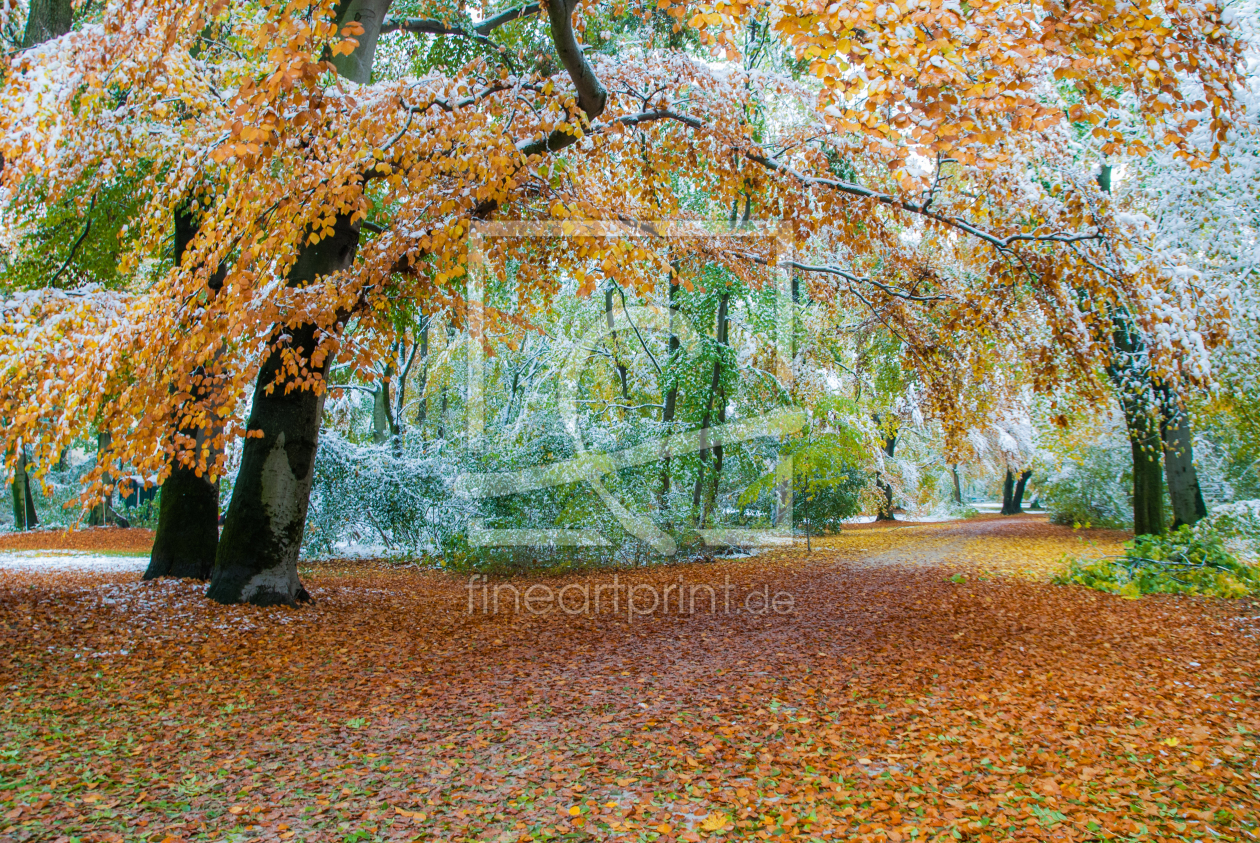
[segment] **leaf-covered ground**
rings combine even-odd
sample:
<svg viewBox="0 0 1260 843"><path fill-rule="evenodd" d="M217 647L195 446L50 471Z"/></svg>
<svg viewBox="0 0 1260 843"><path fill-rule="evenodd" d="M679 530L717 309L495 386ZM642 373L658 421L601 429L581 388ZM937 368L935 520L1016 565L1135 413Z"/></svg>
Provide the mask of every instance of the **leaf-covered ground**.
<svg viewBox="0 0 1260 843"><path fill-rule="evenodd" d="M317 602L300 610L216 606L191 583L140 583L136 574L0 571L1 681L0 840L615 840L1257 839L1260 819L1260 606L1160 596L1134 601L1043 582L1063 552L1115 552L1121 534L1073 533L1029 516L944 524L864 527L804 548L748 559L619 574L620 584L715 584L720 609L639 616L485 613L465 580L366 563L320 566L303 574ZM733 611L761 587L792 595L791 613ZM610 586L611 573L545 583ZM729 577L732 612L719 603Z"/></svg>

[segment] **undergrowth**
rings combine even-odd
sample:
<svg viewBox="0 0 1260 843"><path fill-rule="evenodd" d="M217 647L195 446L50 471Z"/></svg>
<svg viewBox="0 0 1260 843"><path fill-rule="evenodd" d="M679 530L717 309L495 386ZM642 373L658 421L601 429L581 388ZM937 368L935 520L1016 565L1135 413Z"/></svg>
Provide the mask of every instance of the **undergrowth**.
<svg viewBox="0 0 1260 843"><path fill-rule="evenodd" d="M1165 535L1143 535L1126 544L1124 556L1099 559L1065 558L1067 568L1053 580L1059 584L1079 584L1096 590L1135 598L1145 594L1194 594L1228 598L1237 598L1260 593L1260 568L1241 561L1227 550L1220 535L1212 530L1183 526Z"/></svg>

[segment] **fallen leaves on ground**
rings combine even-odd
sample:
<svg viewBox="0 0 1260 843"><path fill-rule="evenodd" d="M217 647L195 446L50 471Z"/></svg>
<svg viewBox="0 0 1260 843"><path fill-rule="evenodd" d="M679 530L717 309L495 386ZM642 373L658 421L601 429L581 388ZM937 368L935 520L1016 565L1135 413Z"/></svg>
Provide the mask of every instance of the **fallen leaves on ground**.
<svg viewBox="0 0 1260 843"><path fill-rule="evenodd" d="M482 613L479 585L424 571L363 563L323 564L303 574L317 602L298 610L219 606L202 600L198 583L137 581L135 576L0 571L1 674L5 684L0 834L11 840L716 840L1255 840L1257 821L1260 609L1249 603L1157 596L1134 601L1028 578L1040 556L1079 552L1082 536L1029 518L854 531L814 546L745 560L620 572L620 586L712 585L718 604L654 615ZM749 612L746 597L761 590L792 595L791 614ZM611 587L612 573L511 585L561 587ZM1005 557L1023 577L994 576Z"/></svg>
<svg viewBox="0 0 1260 843"><path fill-rule="evenodd" d="M0 551L39 550L112 551L119 552L150 552L155 535L152 530L136 528L97 527L77 530L63 530L41 529L24 532L0 533Z"/></svg>

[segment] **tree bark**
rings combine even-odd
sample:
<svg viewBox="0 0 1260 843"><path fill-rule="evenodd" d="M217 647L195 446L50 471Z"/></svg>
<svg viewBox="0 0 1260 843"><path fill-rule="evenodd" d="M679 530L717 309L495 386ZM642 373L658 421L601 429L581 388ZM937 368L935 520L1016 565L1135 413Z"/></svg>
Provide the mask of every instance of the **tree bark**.
<svg viewBox="0 0 1260 843"><path fill-rule="evenodd" d="M310 600L298 577L297 564L306 518L325 394L324 389L291 389L276 380L286 371L283 350L272 348L259 373L241 463L220 541L208 596L221 603L249 602L258 605L293 605ZM336 218L332 235L302 249L287 279L291 287L305 285L322 276L350 267L359 244L359 227L345 213ZM322 383L332 359L326 355L319 366L310 363L320 334L315 325L303 324L287 331L291 336L287 347L306 363Z"/></svg>
<svg viewBox="0 0 1260 843"><path fill-rule="evenodd" d="M951 465L951 472L953 484L953 499L956 504L963 505L963 499L960 475L958 468L958 464Z"/></svg>
<svg viewBox="0 0 1260 843"><path fill-rule="evenodd" d="M14 477L14 481L12 485L12 502L14 518L14 528L20 530L29 530L39 523L30 486L25 447L23 443L19 442L16 448L16 459Z"/></svg>
<svg viewBox="0 0 1260 843"><path fill-rule="evenodd" d="M1165 386L1162 390L1160 431L1162 443L1166 478L1173 516L1173 529L1186 525L1193 525L1206 516L1206 509L1193 460L1193 445L1190 421L1182 406L1170 389Z"/></svg>
<svg viewBox="0 0 1260 843"><path fill-rule="evenodd" d="M219 484L211 481L208 472L198 473L197 468L172 457L170 470L160 493L158 524L149 563L143 578L147 580L168 576L205 580L211 577L218 546ZM175 255L182 264L187 251L197 235L198 223L190 209L184 209L175 213ZM213 464L217 456L213 448L214 431L201 427L185 426L180 428L176 438L180 441L194 440L197 453L204 457L207 469ZM185 410L190 412L197 403L212 399L211 376L200 366L194 373L194 394L189 397ZM212 296L222 285L226 271L220 267L211 277L209 286Z"/></svg>
<svg viewBox="0 0 1260 843"><path fill-rule="evenodd" d="M378 444L384 444L397 434L396 426L392 412L390 389L390 384L394 373L392 363L387 363L383 378L378 384L373 393L373 443Z"/></svg>
<svg viewBox="0 0 1260 843"><path fill-rule="evenodd" d="M22 45L25 50L69 32L72 26L73 10L73 0L31 0Z"/></svg>

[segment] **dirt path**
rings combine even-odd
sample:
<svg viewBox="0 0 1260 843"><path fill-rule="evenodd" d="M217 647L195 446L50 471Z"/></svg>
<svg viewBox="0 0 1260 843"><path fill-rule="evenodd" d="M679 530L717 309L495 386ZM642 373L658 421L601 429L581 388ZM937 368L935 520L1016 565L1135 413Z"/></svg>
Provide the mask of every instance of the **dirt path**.
<svg viewBox="0 0 1260 843"><path fill-rule="evenodd" d="M1198 839L1253 840L1259 823L1260 607L1162 596L1131 601L1044 582L1062 553L1109 548L1122 536L1065 530L1028 518L856 529L822 541L813 554L783 550L748 560L618 573L621 609L581 614L512 610L506 591L499 613L483 612L478 582L361 563L319 566L303 575L317 602L300 610L222 607L203 601L200 585L139 582L137 575L0 571L0 746L0 840L441 840L775 840ZM625 612L628 588L713 588L716 600L632 617ZM499 585L570 591L614 586L614 574ZM792 598L787 612L756 611L761 593Z"/></svg>

